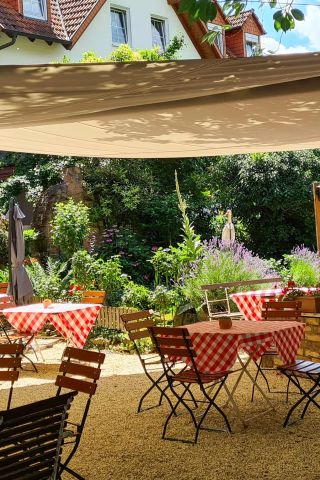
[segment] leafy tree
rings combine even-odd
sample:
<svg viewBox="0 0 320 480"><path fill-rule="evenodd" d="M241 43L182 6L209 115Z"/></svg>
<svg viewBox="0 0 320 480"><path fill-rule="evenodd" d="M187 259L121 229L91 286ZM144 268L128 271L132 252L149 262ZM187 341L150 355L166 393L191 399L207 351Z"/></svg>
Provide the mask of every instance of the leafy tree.
<svg viewBox="0 0 320 480"><path fill-rule="evenodd" d="M261 7L267 3L268 3L271 9L276 9L273 17L275 30L278 31L286 32L295 28L296 22L304 20L304 15L302 11L296 8L291 0L280 3L275 0L269 0L266 2L263 0L257 0ZM191 23L200 20L206 23L215 19L218 13L217 3L212 0L182 0L179 8L181 13L188 13L189 21ZM223 9L227 16L233 15L237 16L247 8L248 4L248 0L226 0L223 5ZM213 31L208 33L203 38L210 43L214 42L218 31ZM229 28L226 24L225 29Z"/></svg>
<svg viewBox="0 0 320 480"><path fill-rule="evenodd" d="M274 256L279 257L284 253L289 253L294 246L304 244L310 247L314 247L315 239L313 201L311 183L319 178L320 170L320 151L301 151L299 152L288 152L220 157L218 161L211 166L211 179L212 189L216 188L215 197L218 206L224 209L231 207L235 215L242 220L245 229L247 233L247 245L254 251L266 257Z"/></svg>

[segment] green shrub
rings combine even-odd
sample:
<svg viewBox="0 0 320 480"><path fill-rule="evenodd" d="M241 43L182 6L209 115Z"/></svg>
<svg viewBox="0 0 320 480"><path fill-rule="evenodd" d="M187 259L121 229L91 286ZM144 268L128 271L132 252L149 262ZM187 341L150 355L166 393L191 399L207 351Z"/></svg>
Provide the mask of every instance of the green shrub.
<svg viewBox="0 0 320 480"><path fill-rule="evenodd" d="M6 225L4 221L0 221L0 266L4 266L8 264L8 233Z"/></svg>
<svg viewBox="0 0 320 480"><path fill-rule="evenodd" d="M123 304L129 306L140 309L146 309L150 308L150 293L149 289L142 285L137 284L130 280L125 287L124 292L122 296L122 300Z"/></svg>
<svg viewBox="0 0 320 480"><path fill-rule="evenodd" d="M36 246L36 242L39 236L39 232L38 232L34 229L26 229L24 230L25 250L25 255L28 256L33 256L37 254Z"/></svg>
<svg viewBox="0 0 320 480"><path fill-rule="evenodd" d="M77 251L83 248L84 241L88 236L90 232L89 213L89 208L81 202L75 203L73 199L69 199L67 203L57 203L54 209L54 216L51 223L52 231L51 229L53 243L59 248L64 258L69 259Z"/></svg>
<svg viewBox="0 0 320 480"><path fill-rule="evenodd" d="M34 290L34 294L42 300L46 298L53 300L62 300L68 297L68 290L70 277L70 273L67 270L67 264L48 258L44 266L37 261L35 261L26 267L28 273Z"/></svg>
<svg viewBox="0 0 320 480"><path fill-rule="evenodd" d="M303 246L292 249L291 255L286 255L284 256L288 271L288 277L295 282L298 287L309 287L318 286L320 283L320 257L314 252Z"/></svg>

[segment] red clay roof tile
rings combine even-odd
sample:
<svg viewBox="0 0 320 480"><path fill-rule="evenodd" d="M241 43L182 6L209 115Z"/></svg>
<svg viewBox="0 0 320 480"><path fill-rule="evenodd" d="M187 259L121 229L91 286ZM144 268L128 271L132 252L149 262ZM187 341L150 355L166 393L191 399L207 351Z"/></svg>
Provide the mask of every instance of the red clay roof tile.
<svg viewBox="0 0 320 480"><path fill-rule="evenodd" d="M50 0L51 13L49 22L40 20L32 19L25 17L21 14L8 6L0 6L0 29L10 35L23 35L32 38L39 38L49 41L62 43L70 46L72 43L72 38L80 28L83 23L97 6L106 2L106 0L69 0Z"/></svg>

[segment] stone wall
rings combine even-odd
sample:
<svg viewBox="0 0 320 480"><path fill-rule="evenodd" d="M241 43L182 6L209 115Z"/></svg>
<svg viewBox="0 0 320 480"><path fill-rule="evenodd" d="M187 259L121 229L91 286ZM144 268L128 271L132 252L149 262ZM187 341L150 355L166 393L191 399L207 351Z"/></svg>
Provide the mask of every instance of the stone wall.
<svg viewBox="0 0 320 480"><path fill-rule="evenodd" d="M305 338L300 347L298 351L298 358L304 359L312 361L319 362L320 360L320 313L303 313L303 320L306 324L305 331Z"/></svg>
<svg viewBox="0 0 320 480"><path fill-rule="evenodd" d="M83 186L81 171L78 167L69 167L64 170L62 183L49 187L41 196L34 210L33 217L32 227L40 232L38 249L39 251L51 254L57 253L55 248L50 241L50 223L52 219L55 204L59 202L64 202L71 198L76 202L82 201L86 204L90 204L91 202Z"/></svg>

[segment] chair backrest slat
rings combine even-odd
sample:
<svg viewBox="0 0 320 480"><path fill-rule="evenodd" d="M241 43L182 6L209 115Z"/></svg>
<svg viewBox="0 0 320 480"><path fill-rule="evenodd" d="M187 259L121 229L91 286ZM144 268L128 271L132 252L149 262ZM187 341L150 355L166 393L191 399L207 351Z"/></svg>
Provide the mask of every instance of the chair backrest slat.
<svg viewBox="0 0 320 480"><path fill-rule="evenodd" d="M59 371L65 373L82 376L92 379L96 380L100 379L101 369L92 367L90 366L73 363L65 361L62 361Z"/></svg>
<svg viewBox="0 0 320 480"><path fill-rule="evenodd" d="M12 371L8 370L10 371L0 371L0 381L13 382L17 381L19 377L19 371Z"/></svg>
<svg viewBox="0 0 320 480"><path fill-rule="evenodd" d="M0 343L0 381L7 382L11 382L11 386L9 392L7 405L7 409L11 408L10 407L13 392L13 388L14 382L18 381L19 375L19 371L16 369L21 368L21 364L22 360L21 357L23 353L24 347L21 343Z"/></svg>
<svg viewBox="0 0 320 480"><path fill-rule="evenodd" d="M139 350L135 342L137 340L150 337L150 333L148 328L154 326L154 322L152 318L153 312L150 310L142 310L142 311L125 314L122 314L120 317L127 332L130 339L134 342L136 350L139 355Z"/></svg>
<svg viewBox="0 0 320 480"><path fill-rule="evenodd" d="M23 346L21 343L15 343L9 344L11 343L8 343L4 344L0 344L0 356L9 355L21 355L23 352L24 347ZM1 358L0 357L0 360L1 362Z"/></svg>
<svg viewBox="0 0 320 480"><path fill-rule="evenodd" d="M106 295L105 291L97 291L91 290L89 291L84 291L82 297L82 301L83 303L94 304L104 304Z"/></svg>
<svg viewBox="0 0 320 480"><path fill-rule="evenodd" d="M187 329L178 327L174 328L170 327L150 327L149 330L154 343L158 352L161 357L173 357L194 358L196 355Z"/></svg>
<svg viewBox="0 0 320 480"><path fill-rule="evenodd" d="M84 350L80 349L71 347L67 347L64 352L64 357L68 357L70 359L74 359L86 362L95 363L96 363L100 365L104 362L105 356L105 354L99 352L95 352L83 349Z"/></svg>
<svg viewBox="0 0 320 480"><path fill-rule="evenodd" d="M91 396L95 394L97 386L97 384L95 383L90 382L61 375L58 375L56 379L55 385L59 387L60 388L65 388L88 394Z"/></svg>
<svg viewBox="0 0 320 480"><path fill-rule="evenodd" d="M269 301L264 304L262 310L262 320L267 321L291 321L289 320L297 321L301 321L302 317L302 305L300 301Z"/></svg>
<svg viewBox="0 0 320 480"><path fill-rule="evenodd" d="M145 329L145 330L133 332L128 333L130 340L134 341L137 340L144 338L150 338L150 334L148 330L149 329Z"/></svg>
<svg viewBox="0 0 320 480"><path fill-rule="evenodd" d="M228 282L217 284L206 285L202 285L201 288L203 290L214 290L219 289L230 288L238 286L244 286L270 284L278 283L282 282L282 278L280 277L274 277L272 278L267 278L252 280L248 280L232 282Z"/></svg>

